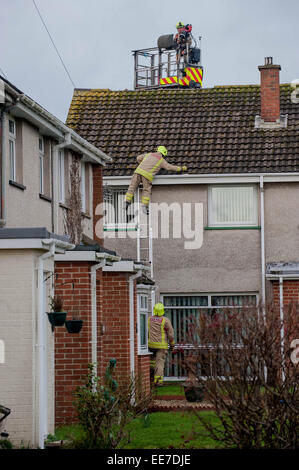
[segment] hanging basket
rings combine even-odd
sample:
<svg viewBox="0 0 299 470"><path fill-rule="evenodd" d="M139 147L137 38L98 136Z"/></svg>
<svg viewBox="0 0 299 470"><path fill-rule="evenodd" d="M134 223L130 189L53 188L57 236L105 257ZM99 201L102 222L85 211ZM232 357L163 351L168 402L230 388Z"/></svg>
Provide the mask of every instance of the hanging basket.
<svg viewBox="0 0 299 470"><path fill-rule="evenodd" d="M67 328L68 333L78 333L81 331L83 324L83 320L69 320L65 322L66 330Z"/></svg>
<svg viewBox="0 0 299 470"><path fill-rule="evenodd" d="M67 312L49 312L51 313L47 313L49 321L52 326L52 331L54 331L55 326L63 326L65 323Z"/></svg>

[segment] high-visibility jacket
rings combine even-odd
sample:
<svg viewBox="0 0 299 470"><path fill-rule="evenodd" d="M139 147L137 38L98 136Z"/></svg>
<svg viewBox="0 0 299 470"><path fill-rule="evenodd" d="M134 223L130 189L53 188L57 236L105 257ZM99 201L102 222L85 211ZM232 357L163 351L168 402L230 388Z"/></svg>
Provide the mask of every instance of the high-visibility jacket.
<svg viewBox="0 0 299 470"><path fill-rule="evenodd" d="M159 171L162 168L169 171L175 171L177 172L182 171L182 167L170 164L163 158L161 152L155 153L150 153L139 155L137 158L139 165L134 172L143 176L148 180L152 182L154 177Z"/></svg>
<svg viewBox="0 0 299 470"><path fill-rule="evenodd" d="M171 346L175 346L174 338L174 331L171 323L169 319L164 316L160 316L154 315L148 318L148 347L154 349L168 349L168 342Z"/></svg>

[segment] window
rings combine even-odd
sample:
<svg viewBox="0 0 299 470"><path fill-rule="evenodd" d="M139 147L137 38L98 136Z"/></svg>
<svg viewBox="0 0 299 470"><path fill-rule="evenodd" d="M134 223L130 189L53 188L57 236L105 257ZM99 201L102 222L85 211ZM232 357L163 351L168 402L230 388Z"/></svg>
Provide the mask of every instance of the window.
<svg viewBox="0 0 299 470"><path fill-rule="evenodd" d="M162 301L165 307L165 316L169 318L174 329L175 338L175 342L180 344L180 349L170 362L169 356L166 361L166 369L165 376L182 377L186 376L186 372L183 367L183 356L188 353L192 344L192 323L200 319L200 315L209 315L212 319L215 314L219 314L223 313L223 309L229 308L238 310L240 307L257 305L257 294L226 294L212 295L208 294L206 295L198 295L188 296L180 295L174 296L164 295ZM217 364L211 364L207 358L207 351L203 350L202 355L202 359L198 365L198 371L199 375L204 377L208 376L212 367L217 367L217 373L221 376L221 371L225 364L222 352L220 350Z"/></svg>
<svg viewBox="0 0 299 470"><path fill-rule="evenodd" d="M64 203L65 201L65 185L64 166L64 154L63 150L60 150L59 153L58 173L59 179L59 201L60 203Z"/></svg>
<svg viewBox="0 0 299 470"><path fill-rule="evenodd" d="M139 294L139 302L138 329L138 346L139 352L143 352L148 350L148 323L147 325L148 317L148 295L144 294Z"/></svg>
<svg viewBox="0 0 299 470"><path fill-rule="evenodd" d="M42 137L39 137L39 165L40 183L40 190L39 188L40 194L44 194L44 141Z"/></svg>
<svg viewBox="0 0 299 470"><path fill-rule="evenodd" d="M10 180L15 181L16 181L16 125L14 120L10 119L9 120L9 149L10 169Z"/></svg>
<svg viewBox="0 0 299 470"><path fill-rule="evenodd" d="M81 198L82 212L86 212L86 182L85 180L86 176L86 172L85 163L82 162L81 165Z"/></svg>
<svg viewBox="0 0 299 470"><path fill-rule="evenodd" d="M212 227L239 226L257 226L257 191L256 186L250 185L235 185L231 186L225 185L209 186L209 226Z"/></svg>
<svg viewBox="0 0 299 470"><path fill-rule="evenodd" d="M124 209L125 205L125 196L127 188L104 187L104 223L106 228L113 228L121 226L125 226L133 221L134 215L134 206L132 203L127 212Z"/></svg>

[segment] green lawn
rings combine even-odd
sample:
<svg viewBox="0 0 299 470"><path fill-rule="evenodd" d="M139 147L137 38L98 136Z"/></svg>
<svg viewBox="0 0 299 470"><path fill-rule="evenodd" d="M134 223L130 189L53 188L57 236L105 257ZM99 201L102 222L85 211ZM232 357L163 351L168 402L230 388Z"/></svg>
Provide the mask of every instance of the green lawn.
<svg viewBox="0 0 299 470"><path fill-rule="evenodd" d="M165 395L174 396L184 396L184 391L183 384L178 382L174 382L176 383L167 383L165 384L161 387L157 387L155 394L157 397Z"/></svg>
<svg viewBox="0 0 299 470"><path fill-rule="evenodd" d="M149 415L149 419L145 421L143 417L136 418L129 426L131 437L130 442L123 448L130 449L147 449L188 448L207 449L220 448L219 444L208 437L203 435L203 429L201 425L193 412L154 412ZM82 428L78 425L73 425L56 429L55 436L59 439L69 439L71 435L78 437L83 435ZM216 425L220 422L214 412L210 411L202 411L201 413L210 420L210 422ZM197 435L200 431L201 435Z"/></svg>

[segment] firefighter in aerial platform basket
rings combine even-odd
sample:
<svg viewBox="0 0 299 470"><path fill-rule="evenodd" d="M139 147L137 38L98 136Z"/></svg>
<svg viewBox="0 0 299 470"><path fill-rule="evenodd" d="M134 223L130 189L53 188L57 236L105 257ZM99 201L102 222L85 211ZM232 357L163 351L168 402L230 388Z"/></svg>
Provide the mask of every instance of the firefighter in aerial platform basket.
<svg viewBox="0 0 299 470"><path fill-rule="evenodd" d="M178 63L180 59L180 57L186 55L187 49L187 47L190 47L192 43L191 30L192 32L192 25L190 24L184 25L181 21L176 24L177 33L174 38L174 41L176 45L176 62Z"/></svg>
<svg viewBox="0 0 299 470"><path fill-rule="evenodd" d="M155 314L148 319L148 345L149 349L153 354L151 361L150 360L151 375L154 379L154 385L158 386L163 384L165 359L166 359L169 344L171 351L173 351L175 345L174 336L174 331L170 320L164 316L164 305L161 303L157 303L154 307L153 313Z"/></svg>
<svg viewBox="0 0 299 470"><path fill-rule="evenodd" d="M134 198L134 194L140 183L142 183L143 187L141 198L141 203L146 213L148 213L148 208L150 200L152 188L152 184L154 177L160 170L162 168L168 171L172 171L176 172L187 171L187 166L178 166L170 164L163 158L167 156L167 149L163 146L159 146L155 152L144 154L137 156L137 161L139 165L136 169L132 178L125 197L125 208L128 209Z"/></svg>

